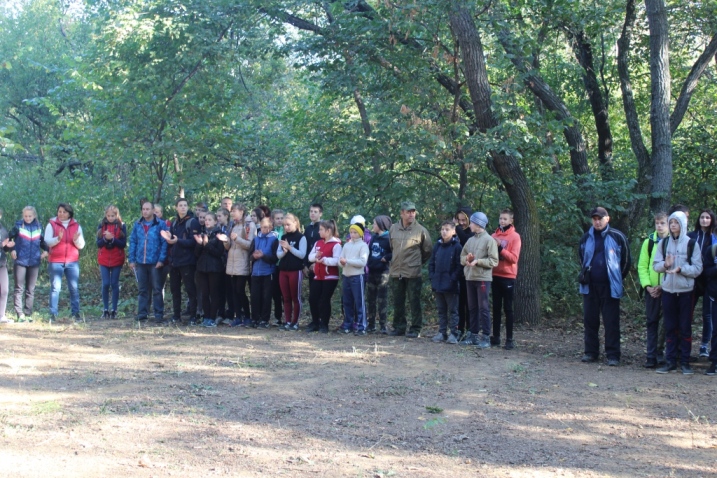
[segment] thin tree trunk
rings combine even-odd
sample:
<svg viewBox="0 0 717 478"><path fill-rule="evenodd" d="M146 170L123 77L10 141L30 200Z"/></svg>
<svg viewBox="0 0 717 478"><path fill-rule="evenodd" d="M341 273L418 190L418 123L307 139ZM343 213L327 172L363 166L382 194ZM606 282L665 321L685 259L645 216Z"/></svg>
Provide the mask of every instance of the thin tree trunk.
<svg viewBox="0 0 717 478"><path fill-rule="evenodd" d="M515 311L517 321L537 325L540 321L540 234L537 207L527 179L517 159L514 156L491 152L493 167L506 189L515 212L516 230L521 234L523 246L519 261L519 273L517 278ZM491 93L481 40L470 12L463 7L454 3L450 15L451 26L460 45L464 73L474 110L476 123L480 131L484 133L497 125L497 121L492 111Z"/></svg>

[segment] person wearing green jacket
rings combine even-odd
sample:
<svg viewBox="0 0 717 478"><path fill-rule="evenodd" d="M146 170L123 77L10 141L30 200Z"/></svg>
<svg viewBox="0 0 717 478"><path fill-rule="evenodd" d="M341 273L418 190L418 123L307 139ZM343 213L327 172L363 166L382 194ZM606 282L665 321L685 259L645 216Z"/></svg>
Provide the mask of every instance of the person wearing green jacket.
<svg viewBox="0 0 717 478"><path fill-rule="evenodd" d="M662 320L662 307L661 303L662 285L664 274L656 272L652 266L660 240L668 236L669 231L666 213L661 212L654 215L655 231L643 242L638 263L638 273L641 286L644 290L646 314L646 331L647 335L646 346L646 361L643 367L650 368L656 368L659 363L664 363L665 332Z"/></svg>

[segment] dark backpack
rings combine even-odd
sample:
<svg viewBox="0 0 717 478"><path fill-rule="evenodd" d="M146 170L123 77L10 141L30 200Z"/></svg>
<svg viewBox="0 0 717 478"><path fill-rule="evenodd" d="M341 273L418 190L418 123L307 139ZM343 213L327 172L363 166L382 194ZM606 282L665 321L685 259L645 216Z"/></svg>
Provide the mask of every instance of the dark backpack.
<svg viewBox="0 0 717 478"><path fill-rule="evenodd" d="M692 266L692 257L694 249L696 243L695 239L690 238L688 243L687 250L687 256L688 264ZM663 261L666 255L667 244L668 240L662 240L662 245ZM648 247L648 250L650 250L651 243ZM664 238L667 239L669 238Z"/></svg>

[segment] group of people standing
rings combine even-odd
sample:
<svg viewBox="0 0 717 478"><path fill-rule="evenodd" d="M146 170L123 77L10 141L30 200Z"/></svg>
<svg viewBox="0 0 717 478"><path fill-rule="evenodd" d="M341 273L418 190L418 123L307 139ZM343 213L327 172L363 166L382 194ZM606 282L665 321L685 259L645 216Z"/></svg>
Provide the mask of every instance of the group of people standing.
<svg viewBox="0 0 717 478"><path fill-rule="evenodd" d="M702 315L703 319L702 338L699 348L699 357L706 357L711 363L704 374L713 376L717 374L717 317L712 313L714 301L717 296L717 240L715 214L707 209L701 211L693 231L688 231L689 209L682 205L675 205L667 212L654 214L655 229L642 244L638 264L638 274L645 302L646 318L646 368L651 368L662 374L677 370L679 364L682 374L689 375L694 373L690 364L695 358L691 356L692 342L692 323L695 306L699 298L703 299ZM579 248L581 262L580 291L583 296L584 340L585 346L582 362L597 362L599 354L598 332L602 315L605 337L605 353L608 366L618 366L621 358L620 343L620 300L624 293L623 281L631 265L629 245L624 234L609 225L610 218L606 208L597 207L590 212L592 226L582 237Z"/></svg>
<svg viewBox="0 0 717 478"><path fill-rule="evenodd" d="M138 290L136 320L164 324L169 322L214 327L221 323L237 327L270 328L273 303L274 324L288 331L299 330L303 278L308 277L311 320L305 331L328 333L333 296L341 278L341 301L344 319L338 331L360 335L376 332L398 336L419 337L423 326L422 291L422 269L426 262L440 320L440 331L432 340L486 347L501 345L501 315L505 312L506 349L513 348L513 296L521 239L512 226L513 216L510 210L501 211L498 228L492 236L487 233L488 217L483 213L462 209L441 225L441 238L434 244L427 229L418 223L415 203L403 201L399 221L394 224L388 215L378 215L368 224L362 215L354 215L342 241L335 220L322 220L323 208L318 202L309 208L310 221L304 230L297 215L260 206L251 210L225 196L218 211L211 213L205 203L197 203L191 211L187 199L179 198L175 204L176 216L171 220L163 219L163 207L142 199L140 218L133 223L129 233L116 205L108 206L96 232L97 259L102 279L103 319L117 318L121 271L126 261L134 275ZM11 231L0 228L3 251L1 266L6 268L6 252L14 259L15 309L18 321L31 320L35 285L41 260L48 257L51 286L49 321L57 320L62 276L67 279L73 320L80 321L79 272L79 251L85 247L85 237L70 205L62 203L42 233L35 208L28 206ZM4 323L13 321L5 316L8 275L0 270L0 316ZM172 310L169 319L165 320L164 289L168 277L172 294ZM387 316L389 289L392 293L394 310L393 327L389 332ZM493 322L488 307L493 283Z"/></svg>

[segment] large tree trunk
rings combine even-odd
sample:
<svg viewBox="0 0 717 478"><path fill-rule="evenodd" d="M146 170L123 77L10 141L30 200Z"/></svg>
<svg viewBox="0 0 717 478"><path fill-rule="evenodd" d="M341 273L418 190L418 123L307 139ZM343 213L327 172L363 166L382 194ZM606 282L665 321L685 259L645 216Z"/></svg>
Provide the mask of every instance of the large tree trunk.
<svg viewBox="0 0 717 478"><path fill-rule="evenodd" d="M652 169L653 173L651 190L650 209L654 212L665 211L670 207L672 180L673 176L670 118L670 100L669 39L667 16L664 0L645 0L650 36L651 108L650 114L652 147Z"/></svg>
<svg viewBox="0 0 717 478"><path fill-rule="evenodd" d="M536 325L540 322L540 234L537 209L528 181L517 159L513 156L492 152L493 170L497 173L509 196L515 213L516 229L521 235L523 244L519 262L519 272L517 280L515 309L516 321ZM460 45L464 73L475 113L475 120L479 130L484 133L497 125L497 121L492 111L491 94L481 40L470 12L463 7L454 3L450 16L451 27Z"/></svg>

